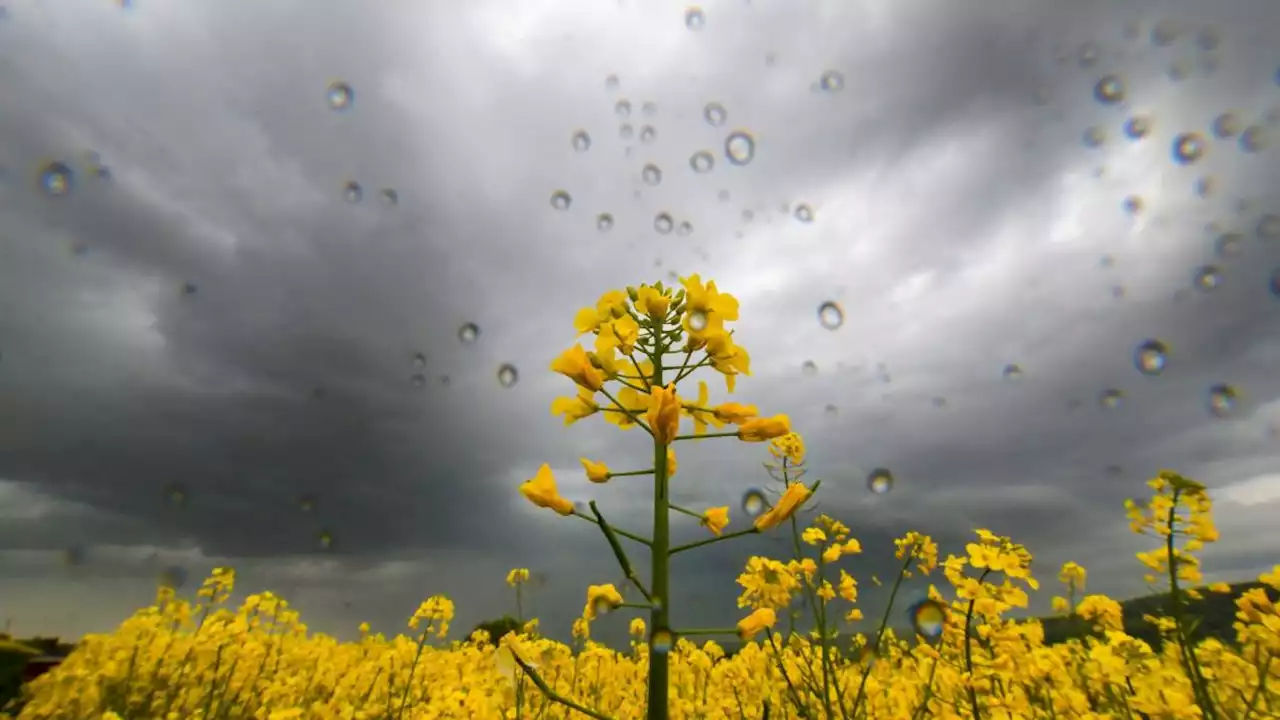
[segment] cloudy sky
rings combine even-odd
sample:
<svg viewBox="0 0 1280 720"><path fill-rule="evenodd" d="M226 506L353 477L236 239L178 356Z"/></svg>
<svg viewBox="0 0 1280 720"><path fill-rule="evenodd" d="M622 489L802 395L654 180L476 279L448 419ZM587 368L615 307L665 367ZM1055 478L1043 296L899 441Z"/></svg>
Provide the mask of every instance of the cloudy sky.
<svg viewBox="0 0 1280 720"><path fill-rule="evenodd" d="M701 272L742 301L738 337L754 358L733 399L789 415L810 444L810 479L822 478L821 508L853 525L867 552L855 562L869 615L883 606L868 577L889 574L892 537L915 528L957 553L975 526L1014 536L1034 551L1044 581L1068 558L1087 565L1093 590L1124 596L1145 592L1120 504L1160 467L1175 468L1213 487L1223 540L1207 554L1210 579L1245 580L1280 559L1280 288L1280 162L1279 14L1269 0L1077 2L730 0L706 3L699 23L671 0L473 0L463 3L140 0L8 0L0 28L0 613L18 634L106 631L151 597L156 577L171 567L193 588L212 566L234 565L244 590L282 590L316 629L350 638L361 619L395 633L424 596L445 592L457 602L460 629L514 608L502 580L510 567L527 566L545 578L529 602L549 633L564 638L588 584L619 580L613 556L591 525L529 506L515 488L547 462L572 500L595 499L619 527L642 530L650 511L644 481L588 486L577 458L645 467L644 437L588 422L564 429L547 408L573 387L546 366L574 338L572 314L610 288ZM672 609L678 625L725 625L737 617L734 580L747 556L785 550L764 537L677 558ZM673 493L686 506L737 505L745 489L767 484L764 447L723 440L682 448ZM1140 374L1134 350L1151 338L1167 348L1163 373ZM725 139L739 130L756 140L749 163L729 163ZM894 472L892 492L872 495L865 478L877 466ZM824 329L816 311L827 300L844 307L843 325ZM1214 414L1210 400L1217 384L1235 392ZM678 541L706 532L676 517ZM696 173L690 158L705 149L715 163ZM622 619L598 623L597 632L618 638ZM724 107L724 124L707 122L708 103ZM497 380L504 363L519 371L509 388ZM474 343L459 342L464 323L479 327ZM712 376L716 402L731 400Z"/></svg>

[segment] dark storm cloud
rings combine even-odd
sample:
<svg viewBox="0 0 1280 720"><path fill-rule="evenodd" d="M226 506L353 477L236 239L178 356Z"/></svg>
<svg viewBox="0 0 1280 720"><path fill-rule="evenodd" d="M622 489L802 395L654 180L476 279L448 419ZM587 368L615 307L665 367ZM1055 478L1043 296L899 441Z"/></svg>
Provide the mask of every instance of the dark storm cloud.
<svg viewBox="0 0 1280 720"><path fill-rule="evenodd" d="M573 338L571 314L608 289L672 271L703 273L743 300L740 336L755 362L736 399L791 416L810 444L810 479L822 478L821 509L849 522L867 550L852 566L863 580L865 609L878 608L868 575L893 576L892 537L917 528L959 553L976 525L1015 536L1039 555L1043 580L1066 558L1091 564L1096 590L1136 591L1120 503L1159 467L1174 466L1224 488L1274 470L1279 321L1265 283L1278 251L1249 235L1261 213L1278 208L1275 172L1228 141L1214 141L1202 164L1177 169L1168 156L1174 132L1207 127L1228 106L1255 123L1277 102L1262 29L1277 22L1262 3L1233 2L1210 14L1191 4L933 6L927 3L800 10L784 2L709 9L706 29L692 34L680 22L683 5L628 7L482 3L412 12L139 4L124 14L102 3L15 6L5 26L1 165L10 169L0 247L0 489L14 506L0 532L0 567L25 580L12 612L54 627L69 620L32 611L54 586L125 593L105 577L149 579L171 562L199 572L233 563L246 589L273 587L295 594L313 627L338 630L366 618L393 632L425 593L450 593L464 626L510 610L505 570L526 565L548 576L532 606L558 636L582 607L584 585L620 579L608 548L591 525L530 507L514 490L546 461L572 500L598 498L607 518L632 530L647 527L650 492L639 482L589 486L576 462L580 455L638 469L648 462L643 440L585 423L565 430L546 407L572 387L545 367ZM786 555L786 543L762 537L677 558L674 609L681 623L716 626L734 615L734 579L751 553ZM682 446L673 496L692 508L737 504L747 487L767 485L764 448L725 440ZM69 197L41 197L31 175L55 157L78 171ZM1131 353L1148 336L1170 344L1169 368L1157 379L1137 374ZM1235 539L1213 557L1223 567L1251 573L1272 551ZM1205 394L1214 382L1235 383L1245 398L1233 421L1210 417ZM757 159L740 169L723 160L724 133L736 127L756 134ZM1124 71L1132 103L1098 108L1091 88L1105 71ZM1255 534L1262 506L1223 504L1223 533ZM1165 75L1172 60L1219 58L1217 74L1174 84ZM1142 144L1120 138L1124 118L1136 109L1155 113L1157 130ZM1221 265L1221 288L1170 299L1208 261ZM691 238L655 236L652 217L663 210L694 223ZM337 113L325 107L325 85L338 79L356 89L353 108ZM1175 46L1152 49L1145 34L1164 16L1180 21ZM829 298L846 308L841 330L821 330L814 311ZM881 465L899 478L889 495L870 496L864 477ZM1205 202L1189 192L1199 172L1215 173L1225 194ZM1238 255L1215 258L1213 241L1229 229L1246 233ZM1208 23L1222 29L1221 51L1197 51L1197 31ZM706 178L688 170L689 155L706 147L718 161ZM1105 125L1109 141L1099 152L1079 146L1085 126ZM1118 210L1127 193L1142 194L1150 211L1132 221ZM657 128L654 142L619 140L622 123ZM729 109L727 126L713 129L700 115L709 100ZM1081 69L1074 56L1085 41L1100 47L1099 65ZM85 546L89 560L70 571L59 560L68 546ZM1097 394L1112 386L1126 392L1120 409L1100 409ZM123 600L73 629L110 627ZM577 127L592 133L592 150L574 154L568 138ZM810 89L827 70L844 78L838 93ZM805 226L789 214L796 203L811 203L817 219ZM646 161L665 171L658 188L638 178ZM515 387L498 386L499 364L518 367ZM574 197L568 213L548 207L557 188ZM184 507L172 507L165 490L176 482L188 493ZM110 181L88 172L88 150L110 169ZM692 520L676 524L679 542L703 535ZM462 322L481 327L476 344L457 341ZM362 183L361 203L342 202L346 182ZM594 229L597 212L616 216L609 234ZM1128 19L1140 21L1141 38L1122 39ZM1017 382L1000 378L1009 362L1025 370ZM614 114L618 98L632 102L628 119Z"/></svg>

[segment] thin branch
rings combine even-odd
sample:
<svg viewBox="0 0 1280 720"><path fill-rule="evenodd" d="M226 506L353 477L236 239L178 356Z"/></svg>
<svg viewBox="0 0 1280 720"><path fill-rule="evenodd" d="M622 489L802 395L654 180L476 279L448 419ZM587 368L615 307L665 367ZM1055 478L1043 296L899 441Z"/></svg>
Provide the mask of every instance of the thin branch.
<svg viewBox="0 0 1280 720"><path fill-rule="evenodd" d="M512 649L512 657L522 670L546 697L553 702L560 704L597 720L615 720L609 716L590 709L552 690L533 668L531 667Z"/></svg>
<svg viewBox="0 0 1280 720"><path fill-rule="evenodd" d="M681 552L735 538L747 535L755 534L759 534L760 531L753 526L751 528L686 544L673 547L668 551L671 556Z"/></svg>
<svg viewBox="0 0 1280 720"><path fill-rule="evenodd" d="M625 575L651 605L654 599L649 592L643 585L634 571L625 552L611 527L599 511L595 501L590 501L589 506L595 516L597 524L603 532Z"/></svg>

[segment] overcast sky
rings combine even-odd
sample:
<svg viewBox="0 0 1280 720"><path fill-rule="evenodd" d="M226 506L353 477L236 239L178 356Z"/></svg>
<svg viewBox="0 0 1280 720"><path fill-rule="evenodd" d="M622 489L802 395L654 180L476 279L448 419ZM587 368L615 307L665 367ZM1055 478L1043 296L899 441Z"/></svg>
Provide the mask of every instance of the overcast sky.
<svg viewBox="0 0 1280 720"><path fill-rule="evenodd" d="M617 563L591 525L530 506L515 489L544 462L556 469L565 496L599 503L619 527L645 529L651 490L637 477L589 487L577 458L643 468L646 438L590 421L564 429L547 407L573 387L546 367L574 338L572 314L608 289L698 272L741 300L738 340L753 354L753 373L730 399L712 376L713 396L788 414L809 442L810 479L822 478L821 508L851 524L867 550L855 563L869 616L883 606L868 577L891 574L891 538L918 528L959 554L973 526L1015 536L1033 551L1046 586L1032 610L1046 611L1058 563L1072 559L1090 568L1090 589L1124 597L1145 592L1120 504L1165 466L1212 486L1224 540L1208 552L1209 580L1245 580L1280 560L1280 316L1280 206L1280 13L1271 1L721 0L689 27L684 3L665 0L471 0L465 3L137 0L9 0L0 25L0 612L19 634L107 631L149 598L166 567L186 574L188 592L215 565L235 566L243 590L283 590L315 629L350 638L360 620L396 633L424 596L445 592L458 603L458 629L514 609L502 579L523 565L546 577L529 604L549 633L564 638L589 583L618 582ZM672 611L678 625L725 625L737 618L735 579L748 555L786 550L761 537L674 560ZM681 447L675 499L694 508L737 503L746 489L767 484L764 447L726 440ZM1134 352L1148 338L1168 347L1163 373L1140 374ZM750 163L729 163L725 137L740 129L756 139ZM893 491L874 496L864 481L876 466L894 472ZM1211 388L1224 383L1238 394L1228 413L1211 412ZM1199 133L1198 159L1177 162L1175 136ZM828 300L844 307L843 325L826 330L816 312ZM353 90L348 106L334 110L328 88L339 81ZM596 624L607 638L625 634L623 618ZM706 533L677 516L679 542ZM689 160L703 149L715 167L698 174ZM1143 138L1125 137L1131 117L1150 124ZM727 112L719 127L703 117L708 102ZM514 386L497 381L504 362L519 370ZM69 186L45 173L53 162L70 171ZM463 323L480 328L475 343L458 341ZM654 229L661 212L677 227L666 235Z"/></svg>

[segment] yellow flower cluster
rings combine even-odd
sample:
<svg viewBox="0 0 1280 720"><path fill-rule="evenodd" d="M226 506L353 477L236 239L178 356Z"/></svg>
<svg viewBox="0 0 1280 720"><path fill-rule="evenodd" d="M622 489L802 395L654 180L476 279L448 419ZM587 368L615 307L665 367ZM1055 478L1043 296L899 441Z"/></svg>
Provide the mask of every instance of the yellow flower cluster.
<svg viewBox="0 0 1280 720"><path fill-rule="evenodd" d="M1048 647L1040 622L1007 619L1008 609L1026 606L1025 588L1034 589L1029 551L1011 540L980 529L963 557L949 556L940 563L952 595L930 585L930 600L945 603L934 638L918 624L919 637L856 640L864 652L837 652L825 663L818 639L776 634L777 618L810 583L823 601L857 601L856 583L844 569L834 584L821 580L823 567L862 548L840 522L821 515L799 534L805 544L820 550L820 561L751 557L739 579L739 606L753 609L735 628L747 638L766 634L729 658L716 643L677 638L670 646L671 718L760 718L766 705L794 718L797 705L811 718L841 718L858 695L866 718L965 718L978 717L1189 720L1275 717L1280 700L1280 614L1272 598L1280 589L1280 565L1258 578L1265 586L1238 597L1234 643L1208 639L1194 648L1179 639L1180 618L1161 618L1170 635L1160 652L1125 633L1119 604L1103 595L1088 595L1070 610L1094 626L1094 636ZM250 596L235 610L226 605L235 573L219 568L190 602L162 588L155 604L139 611L111 634L88 636L63 665L29 685L21 720L123 720L127 718L321 720L513 718L519 702L522 717L565 718L578 715L536 691L513 665L513 657L538 670L550 690L616 720L644 718L646 666L656 645L640 619L630 621L630 650L616 651L587 639L584 622L572 647L538 636L536 621L494 647L481 638L444 642L454 605L441 596L427 599L411 617L414 636L370 634L363 624L360 641L344 642L308 630L288 603L269 592ZM1160 537L1215 538L1207 492L1164 481L1136 529ZM898 540L898 559L926 574L939 565L936 545L925 535L912 533ZM593 617L622 603L616 588L607 585L590 587L584 615ZM1082 589L1086 571L1068 562L1057 576L1067 586ZM507 580L516 587L528 580L528 569L516 569ZM822 697L823 674L830 678L830 695Z"/></svg>

